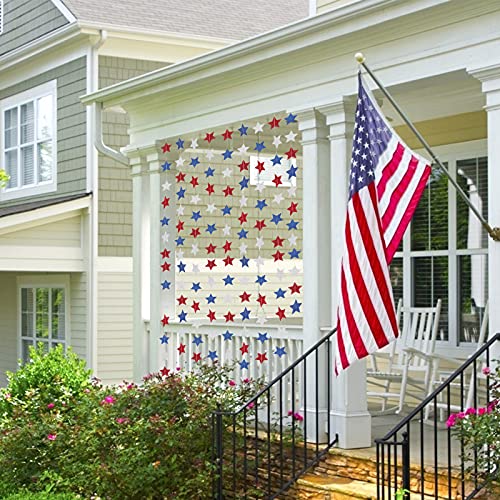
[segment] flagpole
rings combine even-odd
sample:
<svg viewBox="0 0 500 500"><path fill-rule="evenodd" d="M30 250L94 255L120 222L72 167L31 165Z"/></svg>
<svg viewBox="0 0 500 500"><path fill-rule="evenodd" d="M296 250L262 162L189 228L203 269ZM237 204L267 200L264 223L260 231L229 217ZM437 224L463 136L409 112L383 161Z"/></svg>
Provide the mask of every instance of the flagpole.
<svg viewBox="0 0 500 500"><path fill-rule="evenodd" d="M433 161L439 166L473 213L474 213L490 236L495 241L500 241L500 227L496 227L492 228L477 209L470 201L466 194L455 180L450 176L449 172L434 152L430 146L396 102L384 86L372 71L366 64L364 55L358 52L355 56L358 63L364 68L393 106L404 121L419 140L431 157Z"/></svg>

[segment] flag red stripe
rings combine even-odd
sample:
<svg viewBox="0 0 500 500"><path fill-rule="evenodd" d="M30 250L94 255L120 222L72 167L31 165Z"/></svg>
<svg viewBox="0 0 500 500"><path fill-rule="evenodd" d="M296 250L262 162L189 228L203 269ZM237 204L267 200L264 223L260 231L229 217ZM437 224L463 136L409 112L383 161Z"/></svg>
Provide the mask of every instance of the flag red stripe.
<svg viewBox="0 0 500 500"><path fill-rule="evenodd" d="M400 164L405 151L404 146L400 143L398 143L391 160L383 169L381 177L377 184L377 188L378 198L380 200L384 194L386 189L387 184L390 180L396 171Z"/></svg>
<svg viewBox="0 0 500 500"><path fill-rule="evenodd" d="M340 325L340 319L338 319L337 326L337 347L339 352L341 364L342 364L343 369L347 368L349 365L349 361L346 354L345 349L341 326Z"/></svg>

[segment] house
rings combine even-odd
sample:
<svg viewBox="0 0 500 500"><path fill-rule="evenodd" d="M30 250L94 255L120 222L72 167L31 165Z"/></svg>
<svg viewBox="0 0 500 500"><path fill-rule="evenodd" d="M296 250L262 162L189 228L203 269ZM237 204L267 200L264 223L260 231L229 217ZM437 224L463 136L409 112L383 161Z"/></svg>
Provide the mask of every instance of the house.
<svg viewBox="0 0 500 500"><path fill-rule="evenodd" d="M214 3L149 0L142 2L99 0L0 0L0 165L11 176L7 186L0 192L0 384L5 383L5 370L16 370L18 358L27 359L29 347L40 341L48 349L57 344L72 347L105 383L118 382L133 375L132 328L132 181L127 161L118 153L111 158L98 152L94 144L103 152L128 145L128 116L118 109L86 108L80 101L80 96L231 44L235 41L289 23L307 15L307 3L301 0L290 2L275 2L264 11L265 1L242 4L236 11L227 0Z"/></svg>
<svg viewBox="0 0 500 500"><path fill-rule="evenodd" d="M130 142L121 152L128 156L134 178L134 331L137 366L157 370L166 362L169 369L228 351L225 339L238 330L243 340L231 351L240 360L251 340L256 350L245 369L255 370L288 339L311 347L334 322L338 291L338 276L347 192L347 167L350 161L358 66L353 56L359 50L447 165L451 173L492 226L500 226L499 176L500 90L499 1L388 0L311 1L313 17L87 95L84 103L126 110L130 120ZM443 300L438 351L465 358L472 350L487 299L490 304L490 334L500 330L500 243L488 237L437 170L391 267L394 295L408 305L431 306L439 297ZM330 415L343 448L370 446L370 419L364 387L366 376L364 363L355 364L333 382L337 395ZM286 273L282 287L291 298L293 285L302 286L300 321L292 322L294 302L287 302L286 318L281 317L278 295L264 307L254 301L261 295L273 297L278 287L280 269ZM300 222L296 238L283 244L288 254L283 264L274 262L272 240L287 230L270 222L279 211L285 221ZM409 145L418 150L421 146L367 76L385 114ZM271 275L266 283L243 281L246 270L243 264L227 273L223 259L228 255L253 260L252 278ZM224 211L232 212L226 224L237 252L224 250ZM289 147L296 175L277 170ZM236 235L239 227L251 231L243 251ZM241 291L253 294L248 323ZM224 298L228 277L243 287ZM212 307L205 296L214 288L223 298ZM272 229L262 239L256 226L261 218ZM267 345L261 335L265 325L275 343ZM287 205L298 202L299 213L287 216ZM199 195L189 183L193 176L203 185ZM247 177L247 166L250 189L244 192L239 179ZM259 162L272 176L260 177ZM300 250L293 273L289 263L297 254ZM144 329L145 320L149 321L149 345ZM270 190L275 179L278 198ZM199 216L206 217L208 224L198 222ZM217 275L210 274L215 263ZM297 188L289 191L292 180Z"/></svg>

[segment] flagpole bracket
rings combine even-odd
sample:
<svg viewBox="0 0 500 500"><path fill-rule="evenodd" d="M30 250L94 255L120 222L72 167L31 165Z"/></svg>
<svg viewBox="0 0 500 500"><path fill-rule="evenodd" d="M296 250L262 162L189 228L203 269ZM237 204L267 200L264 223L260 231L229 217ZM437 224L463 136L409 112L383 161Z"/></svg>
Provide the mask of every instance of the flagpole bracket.
<svg viewBox="0 0 500 500"><path fill-rule="evenodd" d="M500 227L493 227L495 228L491 228L490 234L491 238L495 241L500 242Z"/></svg>

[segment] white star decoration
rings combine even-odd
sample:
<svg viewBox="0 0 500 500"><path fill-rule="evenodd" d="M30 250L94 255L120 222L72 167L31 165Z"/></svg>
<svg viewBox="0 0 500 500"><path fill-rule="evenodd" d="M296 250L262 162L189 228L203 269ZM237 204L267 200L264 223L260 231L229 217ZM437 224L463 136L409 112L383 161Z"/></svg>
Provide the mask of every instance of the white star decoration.
<svg viewBox="0 0 500 500"><path fill-rule="evenodd" d="M285 137L287 141L287 143L290 142L295 142L295 139L298 134L293 132L294 131L290 131Z"/></svg>

